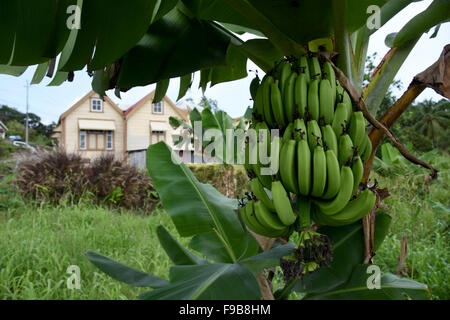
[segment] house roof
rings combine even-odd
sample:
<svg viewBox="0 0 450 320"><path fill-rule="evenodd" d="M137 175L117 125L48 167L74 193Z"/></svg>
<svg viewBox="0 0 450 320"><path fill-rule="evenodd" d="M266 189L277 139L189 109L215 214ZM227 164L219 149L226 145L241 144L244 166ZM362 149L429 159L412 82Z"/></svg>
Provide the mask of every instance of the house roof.
<svg viewBox="0 0 450 320"><path fill-rule="evenodd" d="M92 90L89 92L71 107L61 115L58 124L68 115L77 108L88 99L94 95L98 93ZM123 116L123 110L118 107L109 97L105 96L104 95L104 100L110 104L117 112Z"/></svg>
<svg viewBox="0 0 450 320"><path fill-rule="evenodd" d="M6 125L1 121L0 122L0 126L5 130L3 131L7 131L8 129Z"/></svg>
<svg viewBox="0 0 450 320"><path fill-rule="evenodd" d="M135 104L126 110L124 112L125 118L129 118L132 114L142 107L145 103L153 98L155 94L155 90L149 94L145 96ZM178 108L166 95L163 99L181 116L181 118L185 120L185 121L189 121L188 117L189 111L190 110L185 110Z"/></svg>

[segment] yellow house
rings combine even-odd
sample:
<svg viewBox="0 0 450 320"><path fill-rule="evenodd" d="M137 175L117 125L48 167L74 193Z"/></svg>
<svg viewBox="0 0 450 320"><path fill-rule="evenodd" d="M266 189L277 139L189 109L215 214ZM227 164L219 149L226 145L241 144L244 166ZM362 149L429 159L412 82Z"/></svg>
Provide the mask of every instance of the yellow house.
<svg viewBox="0 0 450 320"><path fill-rule="evenodd" d="M91 91L60 116L58 126L54 129L52 137L58 139L60 148L69 153L77 153L87 159L93 159L104 153L113 153L119 160L127 157L137 162L138 166L143 167L142 161L145 161L145 151L149 145L161 141L165 141L176 150L177 150L186 162L190 162L191 154L185 156L182 151L174 147L172 136L178 134L180 130L174 130L169 123L169 117L177 117L189 122L189 111L178 108L167 96L159 103L153 103L154 91L126 110L122 110L110 99L106 96L102 99L97 93Z"/></svg>

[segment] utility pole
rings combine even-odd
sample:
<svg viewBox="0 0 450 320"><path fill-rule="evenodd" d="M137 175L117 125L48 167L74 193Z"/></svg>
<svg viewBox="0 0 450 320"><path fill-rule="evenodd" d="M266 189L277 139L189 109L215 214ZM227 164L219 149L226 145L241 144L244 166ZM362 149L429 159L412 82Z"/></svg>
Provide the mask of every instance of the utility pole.
<svg viewBox="0 0 450 320"><path fill-rule="evenodd" d="M27 79L26 84L26 117L25 134L25 141L28 145L29 135L29 118L28 114L29 110L29 83Z"/></svg>

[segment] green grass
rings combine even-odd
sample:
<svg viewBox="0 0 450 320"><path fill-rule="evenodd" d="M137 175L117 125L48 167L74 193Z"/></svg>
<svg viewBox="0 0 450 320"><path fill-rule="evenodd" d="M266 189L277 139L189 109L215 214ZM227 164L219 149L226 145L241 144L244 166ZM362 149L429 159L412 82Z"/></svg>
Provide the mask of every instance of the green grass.
<svg viewBox="0 0 450 320"><path fill-rule="evenodd" d="M448 230L449 224L450 202L449 171L448 164L449 157L440 156L435 162L439 171L438 179L431 182L428 191L424 180L427 170L414 168L398 168L398 170L391 170L389 176L383 177L376 174L372 176L379 181L380 187L388 187L391 196L383 201L390 206L390 213L393 219L389 234L374 258L374 262L380 266L384 272L396 273L399 253L403 234L407 235L408 241L406 267L409 278L427 284L432 293L434 299L450 299L450 269L449 236Z"/></svg>
<svg viewBox="0 0 450 320"><path fill-rule="evenodd" d="M176 232L168 216L161 210L150 216L140 216L127 213L118 213L99 208L80 208L74 207L55 209L26 207L21 209L0 213L0 299L134 299L146 288L138 289L114 280L100 271L89 262L85 256L87 250L93 250L125 264L161 277L167 277L170 261L159 244L155 230L159 224L165 225L172 234ZM81 290L67 290L66 280L70 276L66 271L70 265L78 265L81 270Z"/></svg>

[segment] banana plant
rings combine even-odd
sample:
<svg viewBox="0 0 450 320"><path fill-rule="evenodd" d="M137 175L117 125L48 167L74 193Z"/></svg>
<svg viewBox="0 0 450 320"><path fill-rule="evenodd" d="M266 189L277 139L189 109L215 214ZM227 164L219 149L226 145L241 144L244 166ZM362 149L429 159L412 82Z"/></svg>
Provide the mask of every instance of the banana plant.
<svg viewBox="0 0 450 320"><path fill-rule="evenodd" d="M117 96L133 87L157 84L155 103L164 96L171 81L179 77L180 85L178 100L185 96L195 74L200 74L200 87L204 91L210 86L247 77L247 60L251 60L265 72L269 72L281 60L313 51L333 63L338 79L373 126L370 136L372 144L372 159L385 134L404 155L414 162L414 157L396 141L384 123L390 125L426 87L412 85L379 122L374 117L390 84L424 32L434 27L436 35L440 24L450 21L450 2L442 0L434 0L428 8L413 18L403 27L389 35L386 40L390 49L367 85L363 88L363 76L370 36L415 0L278 0L135 0L132 5L124 2L103 0L90 1L86 0L0 0L0 73L19 77L29 66L38 65L32 83L40 83L45 76L52 78L49 85L59 85L66 81L73 81L74 72L85 69L93 76L92 88L102 95L112 88ZM368 278L360 264L364 259L364 232L360 222L345 227L327 228L321 232L330 238L335 248L334 264L309 275L303 286L296 283L289 283L277 294L263 292L258 274L264 269L277 265L280 257L291 254L292 246L275 244L264 251L253 236L244 229L235 213L237 201L223 196L210 186L199 183L184 164L172 164L170 148L162 142L151 146L148 151L148 169L164 205L182 237L193 237L189 246L203 256L198 257L175 241L162 227L158 229L159 240L174 264L166 280L129 268L93 252L86 256L108 275L132 285L154 288L140 297L150 299L225 299L286 298L292 290L305 292L305 298L315 299L324 298L426 298L428 293L424 285L386 274L381 280L382 291L367 290L361 285ZM193 110L191 120L203 121L204 127L228 128L233 125L225 115L203 113ZM389 217L381 212L375 223L374 249L382 240L388 227ZM245 40L240 36L245 33L256 35L256 39ZM369 177L372 160L368 160L364 177Z"/></svg>

